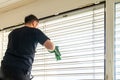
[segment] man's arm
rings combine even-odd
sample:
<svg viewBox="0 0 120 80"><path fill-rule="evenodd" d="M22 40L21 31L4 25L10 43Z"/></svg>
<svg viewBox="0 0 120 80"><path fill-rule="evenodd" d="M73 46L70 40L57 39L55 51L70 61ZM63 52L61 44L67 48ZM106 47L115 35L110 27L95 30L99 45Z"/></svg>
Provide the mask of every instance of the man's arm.
<svg viewBox="0 0 120 80"><path fill-rule="evenodd" d="M44 47L51 51L55 50L55 46L54 46L53 42L50 42L52 41L48 39L44 42L43 46L46 46Z"/></svg>
<svg viewBox="0 0 120 80"><path fill-rule="evenodd" d="M48 38L43 45L47 48L50 53L55 53L55 56L57 60L61 60L61 56L60 58L61 55L59 49L59 47L58 46L54 46L54 45Z"/></svg>
<svg viewBox="0 0 120 80"><path fill-rule="evenodd" d="M61 60L61 56L60 58L61 55L59 49L59 47L58 46L54 46L54 45L51 41L42 31L38 30L36 37L37 37L38 41L41 45L45 46L46 50L47 48L50 53L55 53L55 56L57 60Z"/></svg>

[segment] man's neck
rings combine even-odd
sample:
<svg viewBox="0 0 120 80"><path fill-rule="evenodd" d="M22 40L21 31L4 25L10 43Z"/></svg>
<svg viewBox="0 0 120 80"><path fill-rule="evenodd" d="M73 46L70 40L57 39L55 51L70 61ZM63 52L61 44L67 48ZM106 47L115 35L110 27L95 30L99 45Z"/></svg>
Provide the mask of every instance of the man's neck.
<svg viewBox="0 0 120 80"><path fill-rule="evenodd" d="M35 28L35 27L30 24L25 24L26 27Z"/></svg>

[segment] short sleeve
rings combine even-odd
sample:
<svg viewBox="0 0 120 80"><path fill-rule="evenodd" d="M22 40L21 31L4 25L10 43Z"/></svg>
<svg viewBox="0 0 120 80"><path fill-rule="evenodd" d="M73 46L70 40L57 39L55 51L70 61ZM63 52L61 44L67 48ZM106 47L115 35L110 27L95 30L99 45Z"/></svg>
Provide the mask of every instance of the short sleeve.
<svg viewBox="0 0 120 80"><path fill-rule="evenodd" d="M38 42L42 45L46 42L45 41L49 39L50 40L41 30L37 29L36 30L36 37Z"/></svg>

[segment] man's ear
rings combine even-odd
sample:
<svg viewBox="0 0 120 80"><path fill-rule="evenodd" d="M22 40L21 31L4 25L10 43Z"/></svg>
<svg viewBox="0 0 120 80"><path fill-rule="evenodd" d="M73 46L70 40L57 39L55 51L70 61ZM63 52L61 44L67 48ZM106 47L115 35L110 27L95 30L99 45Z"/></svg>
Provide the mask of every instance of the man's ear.
<svg viewBox="0 0 120 80"><path fill-rule="evenodd" d="M35 26L35 21L32 21L32 24L34 28Z"/></svg>
<svg viewBox="0 0 120 80"><path fill-rule="evenodd" d="M32 21L32 24L35 24L35 21Z"/></svg>

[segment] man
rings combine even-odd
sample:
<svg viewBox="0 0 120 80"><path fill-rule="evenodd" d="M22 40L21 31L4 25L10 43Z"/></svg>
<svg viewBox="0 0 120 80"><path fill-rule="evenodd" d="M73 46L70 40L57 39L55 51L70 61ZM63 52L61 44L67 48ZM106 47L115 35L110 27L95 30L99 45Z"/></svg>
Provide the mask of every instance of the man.
<svg viewBox="0 0 120 80"><path fill-rule="evenodd" d="M54 45L46 35L40 30L36 28L38 26L39 22L38 18L36 16L32 15L29 15L25 17L25 26L14 30L10 33L8 37L9 39L7 49L4 57L3 58L1 65L1 69L5 80L30 80L30 74L32 66L32 64L34 60L35 50L38 43L39 43L44 46L49 50L53 50L55 49Z"/></svg>

